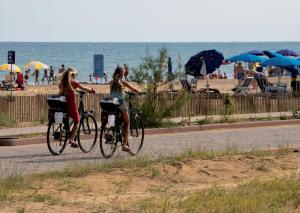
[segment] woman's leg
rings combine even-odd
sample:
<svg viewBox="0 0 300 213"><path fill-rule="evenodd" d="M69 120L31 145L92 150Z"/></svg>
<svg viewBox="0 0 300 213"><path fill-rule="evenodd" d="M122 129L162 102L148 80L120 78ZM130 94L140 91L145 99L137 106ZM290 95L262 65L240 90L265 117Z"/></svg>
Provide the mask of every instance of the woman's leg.
<svg viewBox="0 0 300 213"><path fill-rule="evenodd" d="M74 125L71 132L70 140L73 142L74 142L75 138L78 128L78 126L79 122L75 122L74 120Z"/></svg>
<svg viewBox="0 0 300 213"><path fill-rule="evenodd" d="M128 145L126 146L130 145L128 144L129 130L129 126L130 122L129 113L125 111L126 112L121 112L121 117L124 123L123 132L124 130L124 140L123 138L124 142L123 140L124 145Z"/></svg>

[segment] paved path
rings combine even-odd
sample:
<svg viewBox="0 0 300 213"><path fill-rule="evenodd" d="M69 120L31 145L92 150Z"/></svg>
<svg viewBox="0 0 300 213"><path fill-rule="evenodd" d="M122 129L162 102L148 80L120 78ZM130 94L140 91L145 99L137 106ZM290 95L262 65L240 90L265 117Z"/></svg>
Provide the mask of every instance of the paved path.
<svg viewBox="0 0 300 213"><path fill-rule="evenodd" d="M300 125L285 126L267 127L241 129L204 131L161 135L152 135L146 136L144 146L140 155L154 156L165 155L170 155L188 150L212 149L217 150L224 149L231 146L250 149L253 148L275 148L284 145L300 145ZM45 171L51 169L59 169L71 165L75 165L81 163L100 163L110 161L101 157L99 149L99 143L97 143L97 147L92 153L86 154L81 153L79 149L73 149L68 146L63 154L59 156L52 156L48 150L46 144L31 145L10 147L0 147L0 176L4 176L22 173L27 173ZM131 157L119 151L112 160L124 157Z"/></svg>
<svg viewBox="0 0 300 213"><path fill-rule="evenodd" d="M0 136L5 136L22 135L31 134L42 133L46 133L47 131L47 127L46 125L43 125L39 126L28 127L14 128L6 128L0 129ZM293 112L274 112L270 113L265 113L245 114L237 114L230 116L234 119L239 119L260 118L277 117L284 116L292 116ZM209 116L201 116L191 117L189 121L194 122L198 120L204 119L208 117L211 118L215 120L220 120L221 116L216 115L213 115ZM183 120L188 120L188 118L184 118L180 117L181 118L173 118L172 120L175 122L179 122ZM100 126L100 123L98 123L98 126Z"/></svg>

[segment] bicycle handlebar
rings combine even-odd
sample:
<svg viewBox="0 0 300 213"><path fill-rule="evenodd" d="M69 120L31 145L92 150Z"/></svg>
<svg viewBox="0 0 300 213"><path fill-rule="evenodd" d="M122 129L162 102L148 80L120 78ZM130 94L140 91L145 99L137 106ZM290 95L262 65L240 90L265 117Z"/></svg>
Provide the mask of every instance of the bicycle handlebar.
<svg viewBox="0 0 300 213"><path fill-rule="evenodd" d="M135 93L133 92L129 92L125 91L126 94L130 96L143 95L147 94L144 92Z"/></svg>
<svg viewBox="0 0 300 213"><path fill-rule="evenodd" d="M95 93L94 89L92 89L92 92L88 92L81 90L76 90L76 92L82 96L86 94L87 93Z"/></svg>
<svg viewBox="0 0 300 213"><path fill-rule="evenodd" d="M86 95L84 94L88 93L82 90L77 90L75 91L81 95Z"/></svg>

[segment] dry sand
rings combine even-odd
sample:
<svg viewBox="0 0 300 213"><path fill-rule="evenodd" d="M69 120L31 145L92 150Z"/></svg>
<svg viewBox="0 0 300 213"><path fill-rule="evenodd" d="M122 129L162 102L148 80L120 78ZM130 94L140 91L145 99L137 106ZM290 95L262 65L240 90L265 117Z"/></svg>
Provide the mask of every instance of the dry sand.
<svg viewBox="0 0 300 213"><path fill-rule="evenodd" d="M292 174L298 176L299 174L300 156L297 152L281 156L273 155L262 157L258 157L247 155L219 157L213 160L189 160L184 162L162 163L150 167L139 169L131 169L115 170L110 172L88 175L88 176L64 180L65 179L44 180L42 185L33 190L29 190L28 193L42 194L51 194L51 196L59 198L59 201L55 204L47 202L32 202L16 203L12 202L3 209L8 212L15 212L16 207L24 207L25 212L95 212L107 210L111 212L128 210L127 212L137 211L136 204L143 199L147 199L163 197L166 193L172 196L191 192L216 186L231 188L258 177L262 179L267 179L277 177L286 177Z"/></svg>
<svg viewBox="0 0 300 213"><path fill-rule="evenodd" d="M46 94L50 94L57 93L58 91L57 85L31 85L26 87L25 91L16 91L12 93L15 95L21 95L21 96L25 95ZM210 79L209 82L210 87L213 88L219 89L221 93L232 93L231 89L235 87L237 84L237 80L231 79ZM101 85L82 83L83 85L91 87L95 89L96 93L100 93L104 94L109 93L109 85L107 84L103 84ZM205 88L206 86L206 81L204 80L199 80L198 83L197 89ZM173 90L181 90L182 88L180 82L176 81L175 80ZM289 77L285 77L281 79L282 84L283 83L287 83L289 90L290 88L290 79ZM167 90L171 89L169 84L165 84L159 89L162 90ZM0 95L6 95L10 93L11 92L4 91L0 91ZM277 78L273 77L268 79L272 82L277 82ZM138 85L134 83L130 83L136 88L139 89ZM252 86L251 85L252 92L256 92L256 90L252 88ZM258 91L260 91L259 88Z"/></svg>

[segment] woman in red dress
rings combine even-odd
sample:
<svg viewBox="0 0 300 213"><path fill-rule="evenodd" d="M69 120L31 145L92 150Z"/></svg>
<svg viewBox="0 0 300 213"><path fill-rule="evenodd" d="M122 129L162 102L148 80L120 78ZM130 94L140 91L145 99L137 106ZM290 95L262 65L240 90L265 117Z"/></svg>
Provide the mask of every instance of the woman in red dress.
<svg viewBox="0 0 300 213"><path fill-rule="evenodd" d="M78 148L78 144L76 143L75 138L77 132L80 119L80 117L77 106L76 107L75 96L75 90L78 88L85 91L92 93L96 93L95 92L92 88L85 87L81 85L76 80L75 81L77 72L75 68L69 68L62 74L61 79L59 85L59 95L63 95L66 96L67 100L67 112L69 116L73 119L74 123L74 125L71 132L70 141L71 147L76 148Z"/></svg>

